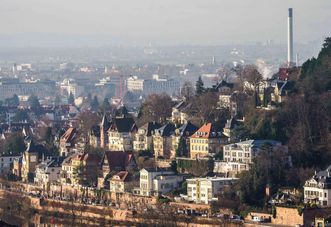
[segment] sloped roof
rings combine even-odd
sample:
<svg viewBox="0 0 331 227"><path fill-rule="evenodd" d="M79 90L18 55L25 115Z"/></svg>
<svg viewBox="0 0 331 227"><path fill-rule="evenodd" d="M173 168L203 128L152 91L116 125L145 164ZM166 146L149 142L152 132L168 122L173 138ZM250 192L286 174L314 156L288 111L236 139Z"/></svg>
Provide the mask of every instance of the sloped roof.
<svg viewBox="0 0 331 227"><path fill-rule="evenodd" d="M178 129L180 133L181 136L190 136L194 134L199 128L193 124L189 121L188 122L184 124L180 127Z"/></svg>
<svg viewBox="0 0 331 227"><path fill-rule="evenodd" d="M313 180L314 178L318 183L321 188L330 189L331 189L331 164L327 169L320 171L313 176Z"/></svg>
<svg viewBox="0 0 331 227"><path fill-rule="evenodd" d="M134 118L113 118L110 124L109 130L112 131L116 131L120 133L127 132L132 132L138 129L137 128L137 127L133 119Z"/></svg>
<svg viewBox="0 0 331 227"><path fill-rule="evenodd" d="M39 144L35 144L33 140L31 140L28 144L26 149L25 151L29 153L37 153L41 155L43 152L44 154L46 149L43 146Z"/></svg>
<svg viewBox="0 0 331 227"><path fill-rule="evenodd" d="M50 159L52 160L49 166L52 167L61 167L62 164L65 158L66 157L59 156L55 156Z"/></svg>
<svg viewBox="0 0 331 227"><path fill-rule="evenodd" d="M182 100L184 101L181 101L174 106L175 109L180 109L185 108L187 104L186 101Z"/></svg>
<svg viewBox="0 0 331 227"><path fill-rule="evenodd" d="M103 156L101 164L103 165L105 158L108 162L108 164L110 171L115 170L126 170L127 166L133 161L135 163L133 154L129 152L111 151L106 151Z"/></svg>
<svg viewBox="0 0 331 227"><path fill-rule="evenodd" d="M228 119L225 125L225 128L228 129L232 129L237 125L243 124L242 123L238 121L233 117L230 117L232 118Z"/></svg>
<svg viewBox="0 0 331 227"><path fill-rule="evenodd" d="M253 147L260 147L266 144L270 144L270 145L274 146L281 143L281 142L274 140L248 140L244 141L236 143L236 144L249 145Z"/></svg>
<svg viewBox="0 0 331 227"><path fill-rule="evenodd" d="M76 129L71 127L70 128L66 130L66 131L61 137L61 141L63 141L67 143L71 142L75 137L76 135Z"/></svg>
<svg viewBox="0 0 331 227"><path fill-rule="evenodd" d="M98 159L96 154L89 153L83 152L85 153L81 153L74 157L73 156L73 160L85 161L85 162L89 161L90 162L98 162Z"/></svg>
<svg viewBox="0 0 331 227"><path fill-rule="evenodd" d="M216 89L218 90L222 87L227 87L231 89L235 86L234 85L233 83L229 83L223 80L217 84L215 88Z"/></svg>
<svg viewBox="0 0 331 227"><path fill-rule="evenodd" d="M100 126L104 126L102 127L106 130L108 130L108 129L110 125L110 123L106 115L104 115L101 122Z"/></svg>
<svg viewBox="0 0 331 227"><path fill-rule="evenodd" d="M147 123L141 127L141 128L145 129L146 133L146 136L152 136L152 133L157 129L161 127L162 125L156 122L149 122Z"/></svg>
<svg viewBox="0 0 331 227"><path fill-rule="evenodd" d="M120 181L124 182L129 180L129 173L126 171L120 171L111 178L111 181Z"/></svg>
<svg viewBox="0 0 331 227"><path fill-rule="evenodd" d="M173 124L169 123L165 124L167 125L162 126L162 127L157 129L156 132L158 132L162 137L166 137L170 136L175 132L176 128Z"/></svg>
<svg viewBox="0 0 331 227"><path fill-rule="evenodd" d="M192 138L207 138L205 139L212 138L219 138L224 137L223 133L221 128L215 124L210 123L206 123L195 132L191 137Z"/></svg>

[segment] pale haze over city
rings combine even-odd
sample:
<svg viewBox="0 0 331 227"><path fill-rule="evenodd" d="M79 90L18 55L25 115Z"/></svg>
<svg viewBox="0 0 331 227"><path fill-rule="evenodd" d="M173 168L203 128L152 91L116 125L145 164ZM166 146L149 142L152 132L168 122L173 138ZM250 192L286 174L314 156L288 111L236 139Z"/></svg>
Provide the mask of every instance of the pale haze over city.
<svg viewBox="0 0 331 227"><path fill-rule="evenodd" d="M274 0L179 0L157 1L153 0L98 0L94 1L88 0L59 0L55 1L47 0L31 0L27 1L15 0L2 0L0 20L2 39L6 40L7 36L18 40L18 45L38 45L37 41L24 42L24 37L33 37L37 40L41 40L44 45L52 46L52 35L59 37L63 36L63 40L56 40L57 44L70 45L73 39L77 40L76 45L91 45L114 44L145 45L150 43L171 45L176 44L198 44L202 45L243 43L270 40L283 43L286 36L286 13L285 8L294 7L296 42L319 41L331 33L327 28L331 26L331 2L327 0L312 1L308 0L288 0L284 1Z"/></svg>
<svg viewBox="0 0 331 227"><path fill-rule="evenodd" d="M32 226L65 227L123 226L152 227L200 226L247 227L260 226L331 227L331 0L0 0L0 227Z"/></svg>

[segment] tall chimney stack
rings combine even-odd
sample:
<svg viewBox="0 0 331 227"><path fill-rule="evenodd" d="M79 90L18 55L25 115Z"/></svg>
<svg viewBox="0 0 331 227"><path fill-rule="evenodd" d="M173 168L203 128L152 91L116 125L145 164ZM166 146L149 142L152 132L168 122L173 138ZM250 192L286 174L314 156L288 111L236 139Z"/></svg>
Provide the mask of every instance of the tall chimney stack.
<svg viewBox="0 0 331 227"><path fill-rule="evenodd" d="M294 9L290 8L288 10L288 54L287 59L288 65L289 67L293 65L294 61L293 56L293 10Z"/></svg>

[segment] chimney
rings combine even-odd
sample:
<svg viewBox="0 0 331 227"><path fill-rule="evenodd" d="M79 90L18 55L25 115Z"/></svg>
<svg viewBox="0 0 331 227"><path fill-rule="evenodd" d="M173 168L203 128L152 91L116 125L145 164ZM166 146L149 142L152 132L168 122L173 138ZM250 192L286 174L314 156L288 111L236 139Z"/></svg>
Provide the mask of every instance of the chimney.
<svg viewBox="0 0 331 227"><path fill-rule="evenodd" d="M287 62L289 67L291 67L292 66L294 62L293 55L293 10L294 9L290 8L288 10L288 51Z"/></svg>

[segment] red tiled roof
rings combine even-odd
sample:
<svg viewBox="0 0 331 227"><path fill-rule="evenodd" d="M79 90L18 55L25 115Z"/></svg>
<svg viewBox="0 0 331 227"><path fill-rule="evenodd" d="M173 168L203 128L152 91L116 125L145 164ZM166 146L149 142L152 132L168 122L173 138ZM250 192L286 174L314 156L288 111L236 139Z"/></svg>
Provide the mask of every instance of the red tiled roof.
<svg viewBox="0 0 331 227"><path fill-rule="evenodd" d="M76 129L71 127L72 128L67 129L67 130L61 137L61 141L64 142L68 143L72 141L75 137L76 133Z"/></svg>
<svg viewBox="0 0 331 227"><path fill-rule="evenodd" d="M210 123L206 123L208 124L204 124L201 128L200 126L199 130L194 133L191 137L192 138L207 138L205 139L212 138L218 138L222 137L222 130L214 124Z"/></svg>

